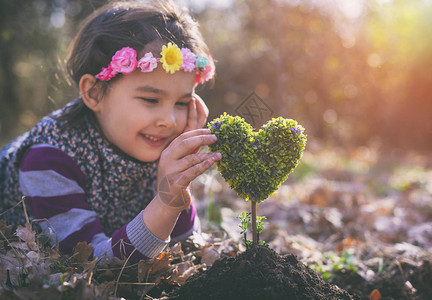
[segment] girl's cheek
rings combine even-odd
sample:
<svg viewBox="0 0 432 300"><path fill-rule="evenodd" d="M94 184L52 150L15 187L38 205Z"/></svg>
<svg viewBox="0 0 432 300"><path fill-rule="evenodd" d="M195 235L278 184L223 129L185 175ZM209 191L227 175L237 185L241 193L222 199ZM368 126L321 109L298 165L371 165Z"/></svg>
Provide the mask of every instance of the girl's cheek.
<svg viewBox="0 0 432 300"><path fill-rule="evenodd" d="M187 124L188 112L188 110L186 109L178 112L176 118L177 127L179 128L179 133L182 133L184 130Z"/></svg>

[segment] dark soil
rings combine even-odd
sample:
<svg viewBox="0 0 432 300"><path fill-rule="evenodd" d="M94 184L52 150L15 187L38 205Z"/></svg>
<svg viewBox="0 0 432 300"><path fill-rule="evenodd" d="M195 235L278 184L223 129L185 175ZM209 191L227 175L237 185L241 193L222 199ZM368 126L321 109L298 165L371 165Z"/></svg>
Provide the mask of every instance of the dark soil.
<svg viewBox="0 0 432 300"><path fill-rule="evenodd" d="M332 282L345 289L357 298L363 300L368 300L371 292L376 288L380 293L383 300L428 300L432 299L432 259L428 260L424 260L420 266L415 266L405 262L400 262L392 267L388 271L371 281L367 281L353 271L346 270L336 275Z"/></svg>
<svg viewBox="0 0 432 300"><path fill-rule="evenodd" d="M327 299L354 299L350 294L334 285L323 281L317 273L297 260L294 255L281 256L271 249L261 246L255 246L234 258L224 258L217 260L209 270L194 275L181 287L173 291L167 299L186 299L190 300L197 299L246 299L250 300L257 299L282 299L286 300L295 299Z"/></svg>

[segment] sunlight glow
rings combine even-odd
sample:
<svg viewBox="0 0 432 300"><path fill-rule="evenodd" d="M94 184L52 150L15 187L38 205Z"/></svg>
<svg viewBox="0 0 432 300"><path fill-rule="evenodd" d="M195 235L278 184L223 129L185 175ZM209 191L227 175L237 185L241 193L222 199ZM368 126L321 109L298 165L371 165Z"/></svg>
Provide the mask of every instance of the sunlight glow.
<svg viewBox="0 0 432 300"><path fill-rule="evenodd" d="M348 18L353 19L359 18L364 12L364 8L365 4L364 1L360 0L338 0L338 7L341 12Z"/></svg>

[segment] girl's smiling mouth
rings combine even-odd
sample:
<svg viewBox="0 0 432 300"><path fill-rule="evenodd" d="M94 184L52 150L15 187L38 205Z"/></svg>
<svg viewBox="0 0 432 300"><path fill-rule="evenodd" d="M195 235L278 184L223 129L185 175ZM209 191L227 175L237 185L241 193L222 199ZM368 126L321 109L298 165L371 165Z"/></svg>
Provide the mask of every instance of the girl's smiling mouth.
<svg viewBox="0 0 432 300"><path fill-rule="evenodd" d="M156 136L145 134L140 134L147 143L152 146L161 146L165 144L168 140L168 137Z"/></svg>

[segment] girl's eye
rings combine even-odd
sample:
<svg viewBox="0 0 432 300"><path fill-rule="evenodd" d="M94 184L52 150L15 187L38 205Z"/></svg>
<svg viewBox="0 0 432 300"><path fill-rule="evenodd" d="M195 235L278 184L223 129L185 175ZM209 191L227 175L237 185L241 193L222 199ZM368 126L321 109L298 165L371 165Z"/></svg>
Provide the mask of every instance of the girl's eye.
<svg viewBox="0 0 432 300"><path fill-rule="evenodd" d="M158 101L157 99L149 98L138 98L149 103L157 103Z"/></svg>
<svg viewBox="0 0 432 300"><path fill-rule="evenodd" d="M182 106L188 106L189 104L189 102L178 102L175 104Z"/></svg>

